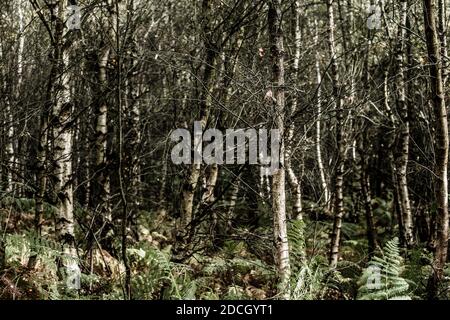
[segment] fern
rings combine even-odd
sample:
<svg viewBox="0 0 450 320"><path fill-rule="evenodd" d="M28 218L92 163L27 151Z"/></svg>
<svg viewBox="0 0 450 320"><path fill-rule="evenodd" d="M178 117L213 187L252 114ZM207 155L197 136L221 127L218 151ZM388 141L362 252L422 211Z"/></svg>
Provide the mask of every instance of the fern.
<svg viewBox="0 0 450 320"><path fill-rule="evenodd" d="M229 268L229 263L223 258L219 256L215 256L217 257L212 258L208 264L204 267L203 271L206 275L210 276L219 274L224 274Z"/></svg>
<svg viewBox="0 0 450 320"><path fill-rule="evenodd" d="M294 220L289 223L288 228L288 234L290 254L291 272L291 279L290 283L291 291L291 299L296 300L310 300L320 298L324 293L324 286L323 282L325 270L319 260L315 258L309 259L306 257L305 222L302 220Z"/></svg>
<svg viewBox="0 0 450 320"><path fill-rule="evenodd" d="M294 220L289 223L288 228L288 237L290 249L290 259L292 271L294 273L298 273L303 266L305 259L305 241L304 232L305 224L303 220Z"/></svg>
<svg viewBox="0 0 450 320"><path fill-rule="evenodd" d="M223 297L224 300L248 300L249 298L244 289L244 288L241 287L236 285L233 285L229 287L226 293Z"/></svg>
<svg viewBox="0 0 450 320"><path fill-rule="evenodd" d="M394 238L385 245L384 250L384 255L381 257L374 257L370 262L368 266L363 273L358 283L359 287L358 294L358 299L363 300L411 300L410 293L409 284L401 275L404 269L404 263L400 253L398 238Z"/></svg>
<svg viewBox="0 0 450 320"><path fill-rule="evenodd" d="M325 264L320 263L319 259L313 258L313 259L304 261L301 268L291 275L291 296L290 294L292 300L311 300L318 299L322 298L325 293L326 285L324 281L326 271Z"/></svg>
<svg viewBox="0 0 450 320"><path fill-rule="evenodd" d="M128 253L135 266L136 274L133 275L132 280L133 293L136 299L153 299L162 297L165 299L196 299L197 284L191 279L190 270L186 265L174 263L170 261L170 246L162 250L147 246L140 248L128 249Z"/></svg>
<svg viewBox="0 0 450 320"><path fill-rule="evenodd" d="M67 289L66 282L58 277L58 270L57 261L66 258L59 246L55 241L36 236L35 232L27 232L24 234L7 234L5 244L5 253L7 266L21 271L14 280L20 282L21 286L30 289L34 296L43 299L54 299L73 298L72 293ZM30 270L26 267L31 254L35 254L37 258L35 269Z"/></svg>
<svg viewBox="0 0 450 320"><path fill-rule="evenodd" d="M152 299L160 291L164 284L164 281L168 276L171 270L171 264L169 258L164 253L157 249L146 247L148 248L131 249L127 249L130 256L130 260L134 262L136 271L140 271L131 277L133 278L132 285L134 294L137 299Z"/></svg>

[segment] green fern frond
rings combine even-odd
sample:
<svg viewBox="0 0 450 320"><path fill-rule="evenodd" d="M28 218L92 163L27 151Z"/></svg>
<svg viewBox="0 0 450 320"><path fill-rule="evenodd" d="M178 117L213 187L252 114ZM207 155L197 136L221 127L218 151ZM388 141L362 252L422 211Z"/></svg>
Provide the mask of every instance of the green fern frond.
<svg viewBox="0 0 450 320"><path fill-rule="evenodd" d="M369 262L369 266L365 269L358 283L359 287L358 294L358 300L410 300L410 287L408 283L401 275L404 269L404 263L400 253L398 238L394 238L385 245L384 249L384 253L382 257L375 257Z"/></svg>
<svg viewBox="0 0 450 320"><path fill-rule="evenodd" d="M292 271L294 274L298 272L302 268L305 261L306 255L305 251L306 249L304 232L305 224L303 220L294 220L289 222L287 231L289 243L290 259Z"/></svg>

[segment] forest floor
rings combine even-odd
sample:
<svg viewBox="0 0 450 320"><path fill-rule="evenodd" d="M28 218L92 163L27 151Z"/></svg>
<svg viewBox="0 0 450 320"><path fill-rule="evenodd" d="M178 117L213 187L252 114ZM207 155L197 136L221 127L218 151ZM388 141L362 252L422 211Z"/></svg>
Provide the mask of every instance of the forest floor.
<svg viewBox="0 0 450 320"><path fill-rule="evenodd" d="M271 244L271 230L261 228L256 230L236 229L226 240L204 241L205 246L180 260L177 254L179 245L173 238L174 221L159 219L150 215L139 224L139 241L132 244L127 250L131 271L132 298L137 299L276 299L276 275ZM6 266L0 276L1 289L0 298L5 299L122 299L125 268L118 255L96 247L87 251L85 237L80 227L76 232L81 273L79 290L69 290L58 274L58 264L61 258L58 242L50 237L50 223L44 224L42 237L36 237L33 231L33 205L22 199L17 199L2 213L9 217L6 238ZM344 223L341 258L336 270L330 270L327 263L328 238L331 228L331 221L313 221L308 218L303 224L290 223L289 228L292 274L291 299L357 299L367 293L364 276L369 258L365 233L358 223ZM392 261L397 261L409 289L399 292L397 296L417 299L424 298L426 282L431 256L424 248L411 251L405 257L398 248L393 248L399 252L379 251L381 257L393 255ZM392 231L379 227L379 234L388 240ZM37 258L34 268L28 267L29 259L35 253ZM385 213L380 210L377 214L379 225L383 220ZM382 279L389 286L397 280L385 279L382 273ZM381 261L381 268L396 269L395 265L384 265ZM305 258L298 254L304 246L306 242Z"/></svg>

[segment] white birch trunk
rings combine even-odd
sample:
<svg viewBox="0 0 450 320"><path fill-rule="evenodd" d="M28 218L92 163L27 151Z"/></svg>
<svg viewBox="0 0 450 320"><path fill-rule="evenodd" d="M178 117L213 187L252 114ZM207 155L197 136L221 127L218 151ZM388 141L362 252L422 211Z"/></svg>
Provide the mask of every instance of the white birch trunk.
<svg viewBox="0 0 450 320"><path fill-rule="evenodd" d="M291 271L289 257L289 246L287 234L286 200L285 193L285 163L284 158L285 154L284 137L283 139L284 129L285 97L284 86L284 51L283 36L281 16L281 0L274 0L269 3L268 18L268 22L271 53L273 95L276 101L274 102L275 120L275 126L280 132L280 168L273 173L272 180L272 209L274 224L274 234L276 250L276 260L278 271L279 279L279 292L280 298L288 300L290 297L290 277Z"/></svg>

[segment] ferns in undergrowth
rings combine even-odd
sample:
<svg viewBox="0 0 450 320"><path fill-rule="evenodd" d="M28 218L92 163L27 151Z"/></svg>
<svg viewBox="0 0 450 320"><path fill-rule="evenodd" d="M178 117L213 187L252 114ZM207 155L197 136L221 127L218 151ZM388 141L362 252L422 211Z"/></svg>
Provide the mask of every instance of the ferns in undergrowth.
<svg viewBox="0 0 450 320"><path fill-rule="evenodd" d="M323 282L325 269L324 271L319 260L315 258L309 259L306 255L306 245L304 232L305 228L305 222L302 220L294 220L289 223L288 228L288 234L291 269L291 284L290 282L291 292L290 296L292 300L310 300L319 298L325 293L325 286Z"/></svg>
<svg viewBox="0 0 450 320"><path fill-rule="evenodd" d="M52 240L37 236L35 232L31 231L23 234L7 234L4 242L6 270L7 274L3 274L3 279L9 278L14 284L14 288L21 296L21 298L30 297L41 299L63 299L74 293L67 290L66 281L61 279L58 275L58 265L57 261L65 258L65 254L61 250L61 245ZM36 266L30 270L27 266L28 261L31 255L37 256ZM0 292L0 299L2 297Z"/></svg>
<svg viewBox="0 0 450 320"><path fill-rule="evenodd" d="M398 238L394 238L385 245L383 255L382 257L375 257L370 261L368 266L364 271L358 283L359 287L357 299L361 300L410 300L410 290L408 282L401 276L404 269L404 263L400 253Z"/></svg>
<svg viewBox="0 0 450 320"><path fill-rule="evenodd" d="M408 253L408 263L402 276L407 279L410 284L410 289L414 296L421 297L427 297L427 284L429 276L432 272L433 253L429 251L422 244L422 247L419 243L416 247L411 249Z"/></svg>
<svg viewBox="0 0 450 320"><path fill-rule="evenodd" d="M231 259L226 259L219 256L215 256L208 261L203 270L203 273L208 276L222 275L228 272L235 274L244 274L248 273L252 271L257 274L262 278L267 280L274 275L274 269L266 264L262 261L257 259L248 259L239 257L235 257Z"/></svg>
<svg viewBox="0 0 450 320"><path fill-rule="evenodd" d="M313 258L304 262L303 263L303 267L296 272L291 275L291 296L290 294L292 300L313 300L322 298L325 294L326 290L326 284L324 281L326 270L321 263L319 259Z"/></svg>
<svg viewBox="0 0 450 320"><path fill-rule="evenodd" d="M294 220L289 222L287 231L289 243L290 259L292 271L294 273L298 272L303 266L303 263L305 259L306 254L305 253L306 248L305 243L305 239L304 232L305 224L303 220Z"/></svg>
<svg viewBox="0 0 450 320"><path fill-rule="evenodd" d="M172 299L196 299L195 294L197 290L197 286L195 282L191 277L190 270L188 266L181 264L175 263L170 260L170 246L162 250L147 246L143 248L135 249L127 249L136 272L132 277L133 296L137 299L153 299L157 298Z"/></svg>

